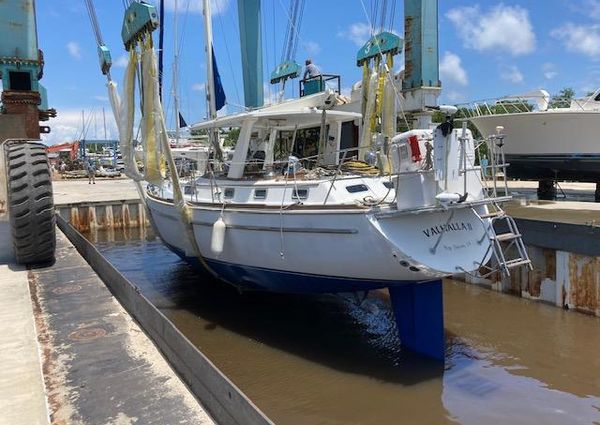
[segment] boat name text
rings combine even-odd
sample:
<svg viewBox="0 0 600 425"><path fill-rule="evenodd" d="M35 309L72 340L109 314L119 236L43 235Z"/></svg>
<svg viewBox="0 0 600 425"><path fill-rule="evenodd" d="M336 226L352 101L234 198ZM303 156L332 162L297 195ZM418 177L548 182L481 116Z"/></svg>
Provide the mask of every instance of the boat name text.
<svg viewBox="0 0 600 425"><path fill-rule="evenodd" d="M446 232L469 231L473 230L472 224L463 222L457 222L453 223L450 223L434 226L424 230L423 231L426 237L436 236Z"/></svg>

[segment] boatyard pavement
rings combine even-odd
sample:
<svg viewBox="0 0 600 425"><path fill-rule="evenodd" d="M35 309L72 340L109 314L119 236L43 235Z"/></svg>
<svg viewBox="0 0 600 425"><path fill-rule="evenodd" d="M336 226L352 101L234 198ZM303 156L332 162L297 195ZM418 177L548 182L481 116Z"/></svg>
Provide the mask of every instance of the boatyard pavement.
<svg viewBox="0 0 600 425"><path fill-rule="evenodd" d="M87 179L80 180L57 180L53 181L55 204L60 205L77 203L82 202L96 202L122 200L129 200L140 199L135 186L132 180L128 179L97 179L95 185L89 185ZM570 196L588 196L593 199L596 184L590 183L564 182L560 184L561 189ZM534 181L508 181L508 187L512 193L525 195L534 199L538 183Z"/></svg>
<svg viewBox="0 0 600 425"><path fill-rule="evenodd" d="M28 282L28 273L25 268L14 264L9 227L7 221L0 221L0 378L0 424L23 425L49 424L49 419L41 365Z"/></svg>
<svg viewBox="0 0 600 425"><path fill-rule="evenodd" d="M97 179L95 184L88 184L87 178L84 180L57 180L53 181L54 200L56 205L71 204L85 202L97 202L121 200L124 201L129 200L140 199L133 180L128 179L107 179L103 180Z"/></svg>
<svg viewBox="0 0 600 425"><path fill-rule="evenodd" d="M214 424L211 419L145 334L115 299L103 283L64 235L57 228L57 261L50 267L27 270L14 264L7 221L0 222L0 344L0 424L13 425L63 424Z"/></svg>

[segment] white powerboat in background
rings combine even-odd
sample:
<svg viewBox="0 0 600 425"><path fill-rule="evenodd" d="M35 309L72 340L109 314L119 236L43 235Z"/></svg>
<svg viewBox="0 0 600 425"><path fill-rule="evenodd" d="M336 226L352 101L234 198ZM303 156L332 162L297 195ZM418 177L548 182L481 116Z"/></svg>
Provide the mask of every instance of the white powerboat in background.
<svg viewBox="0 0 600 425"><path fill-rule="evenodd" d="M550 96L546 91L540 90L521 95L502 98L494 101L474 103L463 109L470 120L484 137L497 134L499 129L504 135L506 161L510 164L510 177L533 180L570 180L600 183L600 90L583 99L575 99L566 107L549 108Z"/></svg>

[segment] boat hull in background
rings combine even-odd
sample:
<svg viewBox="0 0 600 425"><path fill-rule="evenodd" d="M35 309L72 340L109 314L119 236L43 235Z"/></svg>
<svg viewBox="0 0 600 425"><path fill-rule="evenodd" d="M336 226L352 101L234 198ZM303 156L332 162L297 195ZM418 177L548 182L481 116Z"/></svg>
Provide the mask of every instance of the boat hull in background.
<svg viewBox="0 0 600 425"><path fill-rule="evenodd" d="M555 180L572 180L588 182L600 182L600 112L592 111L551 110L544 112L532 112L513 114L485 115L470 119L484 137L496 134L496 127L500 126L504 127L502 133L506 135L504 149L509 166L508 173L511 178L530 180L550 179Z"/></svg>

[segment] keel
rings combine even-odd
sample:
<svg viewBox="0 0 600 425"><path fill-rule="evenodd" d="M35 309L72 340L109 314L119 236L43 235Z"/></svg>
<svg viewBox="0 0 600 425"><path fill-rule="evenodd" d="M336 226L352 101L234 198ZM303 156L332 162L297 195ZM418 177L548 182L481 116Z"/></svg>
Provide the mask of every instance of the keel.
<svg viewBox="0 0 600 425"><path fill-rule="evenodd" d="M405 285L388 289L402 345L412 351L442 361L444 360L445 347L444 334L443 305L443 297L442 280L431 282Z"/></svg>

